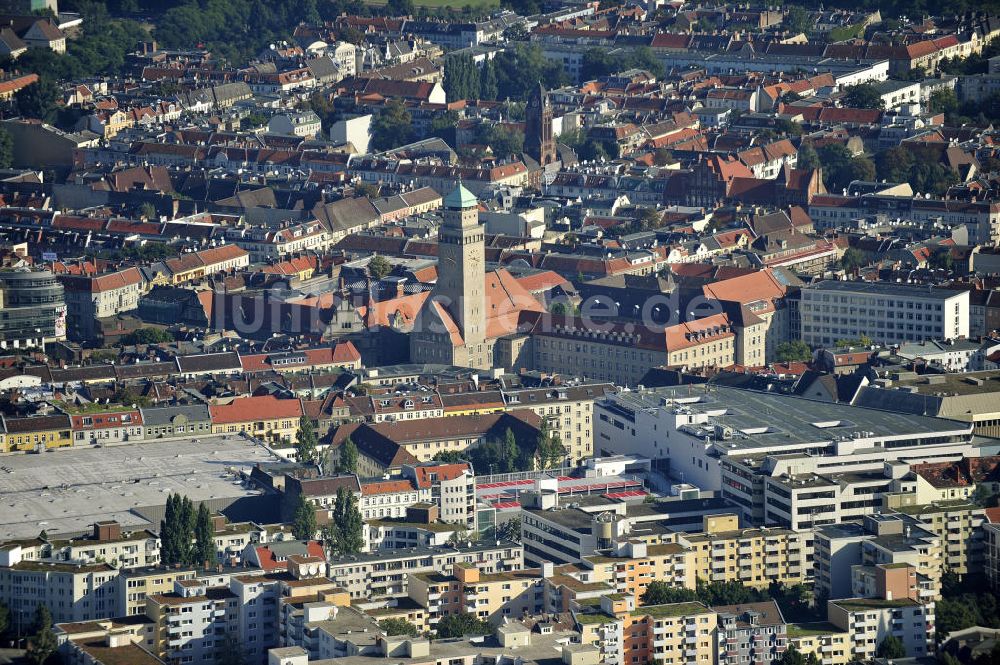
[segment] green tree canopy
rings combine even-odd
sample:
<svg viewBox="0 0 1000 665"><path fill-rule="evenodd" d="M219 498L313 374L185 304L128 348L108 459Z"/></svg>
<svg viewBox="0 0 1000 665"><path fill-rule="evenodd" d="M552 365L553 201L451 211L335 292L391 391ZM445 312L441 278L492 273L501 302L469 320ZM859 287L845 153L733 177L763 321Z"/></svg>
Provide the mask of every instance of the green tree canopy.
<svg viewBox="0 0 1000 665"><path fill-rule="evenodd" d="M475 142L490 146L495 156L501 158L506 158L513 155L518 155L523 152L525 136L523 132L509 127L498 125L494 123L483 122L477 128Z"/></svg>
<svg viewBox="0 0 1000 665"><path fill-rule="evenodd" d="M819 665L819 660L814 653L810 653L806 656L793 646L789 646L783 654L779 662L782 665Z"/></svg>
<svg viewBox="0 0 1000 665"><path fill-rule="evenodd" d="M884 109L884 102L877 87L872 84L866 83L860 83L846 87L843 99L844 104L850 108L865 109Z"/></svg>
<svg viewBox="0 0 1000 665"><path fill-rule="evenodd" d="M364 522L359 509L356 495L346 487L340 487L337 492L331 523L325 528L324 537L331 549L338 554L354 554L361 551L364 546Z"/></svg>
<svg viewBox="0 0 1000 665"><path fill-rule="evenodd" d="M415 638L419 633L416 627L410 622L404 619L398 618L388 618L378 622L379 628L386 633L387 636L407 635Z"/></svg>
<svg viewBox="0 0 1000 665"><path fill-rule="evenodd" d="M653 580L648 585L640 600L642 605L658 605L685 602L689 602L697 600L697 593L693 590L674 586L663 580Z"/></svg>
<svg viewBox="0 0 1000 665"><path fill-rule="evenodd" d="M348 473L357 474L359 454L357 446L349 436L340 446L338 457L337 473Z"/></svg>
<svg viewBox="0 0 1000 665"><path fill-rule="evenodd" d="M785 16L782 22L784 28L790 32L795 33L809 33L813 26L811 12L804 8L798 5L790 5L787 9Z"/></svg>
<svg viewBox="0 0 1000 665"><path fill-rule="evenodd" d="M6 129L0 127L0 168L10 168L13 164L14 157L13 148L13 139Z"/></svg>
<svg viewBox="0 0 1000 665"><path fill-rule="evenodd" d="M193 504L190 499L179 494L172 494L168 496L164 518L161 522L160 532L161 548L161 562L168 567L177 564L189 564L195 562L194 534L195 524L195 515Z"/></svg>
<svg viewBox="0 0 1000 665"><path fill-rule="evenodd" d="M897 637L893 635L889 635L877 646L876 655L878 658L893 659L905 658L907 656L905 647L901 640Z"/></svg>
<svg viewBox="0 0 1000 665"><path fill-rule="evenodd" d="M193 562L197 565L206 565L213 564L217 559L217 549L215 541L215 531L211 514L206 503L202 502L199 506L196 517L194 532L195 543L194 548Z"/></svg>
<svg viewBox="0 0 1000 665"><path fill-rule="evenodd" d="M369 273L373 279L380 280L388 275L392 270L392 265L383 255L374 255L367 265Z"/></svg>
<svg viewBox="0 0 1000 665"><path fill-rule="evenodd" d="M811 144L804 143L798 148L797 161L797 168L802 169L813 169L821 167L821 162L816 150Z"/></svg>
<svg viewBox="0 0 1000 665"><path fill-rule="evenodd" d="M695 590L673 587L663 580L655 580L650 583L641 599L642 605L651 605L681 602L698 601L708 606L740 604L765 601L771 597L769 593L745 586L738 581L720 582L708 582L698 579Z"/></svg>
<svg viewBox="0 0 1000 665"><path fill-rule="evenodd" d="M28 656L31 662L37 665L44 665L57 649L57 640L52 628L52 617L48 607L40 603L36 608L33 627L34 632L29 641Z"/></svg>
<svg viewBox="0 0 1000 665"><path fill-rule="evenodd" d="M864 255L857 249L852 247L846 250L840 261L842 267L846 272L851 273L864 266L865 262Z"/></svg>
<svg viewBox="0 0 1000 665"><path fill-rule="evenodd" d="M298 540L310 540L314 538L317 530L317 522L315 508L311 502L306 498L304 494L298 493L296 502L292 518L292 532L294 537Z"/></svg>
<svg viewBox="0 0 1000 665"><path fill-rule="evenodd" d="M824 182L829 191L839 191L848 187L852 181L872 181L875 177L875 165L871 160L864 157L855 157L846 146L839 144L830 144L822 147L818 154L823 167Z"/></svg>
<svg viewBox="0 0 1000 665"><path fill-rule="evenodd" d="M15 93L13 99L15 112L22 117L42 120L46 122L54 122L60 95L59 87L53 79L46 77L40 77L38 81L19 90Z"/></svg>
<svg viewBox="0 0 1000 665"><path fill-rule="evenodd" d="M776 359L783 362L796 361L808 361L812 359L812 353L808 344L801 340L791 340L778 345L775 352Z"/></svg>
<svg viewBox="0 0 1000 665"><path fill-rule="evenodd" d="M538 459L538 467L541 469L554 468L561 465L567 453L565 446L562 445L561 439L558 433L553 431L547 420L543 418L541 430L536 445L536 455Z"/></svg>
<svg viewBox="0 0 1000 665"><path fill-rule="evenodd" d="M314 463L317 459L317 446L318 440L311 419L302 415L297 433L295 449L298 463Z"/></svg>
<svg viewBox="0 0 1000 665"><path fill-rule="evenodd" d="M465 612L463 613L446 615L439 620L436 630L438 637L443 638L447 638L462 637L468 635L486 635L492 632L491 628L488 623L479 619L473 614Z"/></svg>
<svg viewBox="0 0 1000 665"><path fill-rule="evenodd" d="M398 147L412 142L414 135L411 116L401 99L391 99L383 108L381 112L377 115L372 123L372 145L377 150L386 150Z"/></svg>
<svg viewBox="0 0 1000 665"><path fill-rule="evenodd" d="M955 91L951 89L945 88L946 89L937 90L930 94L928 103L928 107L931 112L950 114L957 112L959 107L959 102Z"/></svg>
<svg viewBox="0 0 1000 665"><path fill-rule="evenodd" d="M149 327L136 329L122 338L122 343L126 345L137 345L142 344L147 345L173 342L174 338L173 334L166 330Z"/></svg>

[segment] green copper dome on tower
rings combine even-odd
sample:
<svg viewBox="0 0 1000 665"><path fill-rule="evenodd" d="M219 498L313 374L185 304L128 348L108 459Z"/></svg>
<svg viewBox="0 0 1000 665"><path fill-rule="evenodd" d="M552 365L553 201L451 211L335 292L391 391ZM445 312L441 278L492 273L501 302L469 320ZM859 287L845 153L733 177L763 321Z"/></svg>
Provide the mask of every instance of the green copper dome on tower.
<svg viewBox="0 0 1000 665"><path fill-rule="evenodd" d="M455 209L463 209L478 206L478 200L476 196L462 185L460 180L457 187L445 197L443 203L446 208Z"/></svg>

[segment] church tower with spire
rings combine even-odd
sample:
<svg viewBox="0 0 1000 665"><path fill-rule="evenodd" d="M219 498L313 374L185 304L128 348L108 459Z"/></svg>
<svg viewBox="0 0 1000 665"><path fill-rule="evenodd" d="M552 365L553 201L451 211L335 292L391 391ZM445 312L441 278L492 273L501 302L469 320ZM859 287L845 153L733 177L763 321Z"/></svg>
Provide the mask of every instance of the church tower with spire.
<svg viewBox="0 0 1000 665"><path fill-rule="evenodd" d="M537 87L531 92L527 101L525 113L525 139L524 146L525 152L543 166L555 162L557 158L553 136L553 113L549 97L543 86L539 83Z"/></svg>

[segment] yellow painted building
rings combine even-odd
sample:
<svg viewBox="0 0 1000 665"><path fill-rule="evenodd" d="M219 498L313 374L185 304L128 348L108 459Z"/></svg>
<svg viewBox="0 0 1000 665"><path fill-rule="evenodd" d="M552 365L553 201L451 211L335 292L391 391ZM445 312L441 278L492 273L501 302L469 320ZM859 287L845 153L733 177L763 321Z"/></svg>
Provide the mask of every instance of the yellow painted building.
<svg viewBox="0 0 1000 665"><path fill-rule="evenodd" d="M983 538L982 527L986 519L984 508L968 500L957 499L948 501L940 501L924 505L911 505L899 508L898 511L920 520L925 528L937 535L940 543L944 569L961 576L966 575L971 570L981 569L983 565Z"/></svg>
<svg viewBox="0 0 1000 665"><path fill-rule="evenodd" d="M147 596L151 596L171 593L174 589L176 581L195 578L195 570L190 568L182 569L160 568L153 568L124 571L118 581L117 596L117 607L125 607L125 615L130 616L141 615L145 613Z"/></svg>
<svg viewBox="0 0 1000 665"><path fill-rule="evenodd" d="M408 596L419 605L427 608L428 624L432 629L442 617L453 614L470 613L495 625L501 623L505 617L520 617L526 612L532 614L542 611L543 579L541 569L530 569L484 574L472 564L455 564L451 575L432 573L409 574L408 579Z"/></svg>
<svg viewBox="0 0 1000 665"><path fill-rule="evenodd" d="M788 624L787 634L791 645L804 656L815 655L822 665L847 665L851 660L851 647L850 634L834 625L827 622Z"/></svg>
<svg viewBox="0 0 1000 665"><path fill-rule="evenodd" d="M695 589L697 579L686 574L689 555L688 549L677 543L648 544L643 542L630 542L625 544L621 554L613 556L594 556L584 557L583 565L591 567L586 581L607 583L619 594L629 595L639 604L650 582L657 580L665 582L679 588Z"/></svg>
<svg viewBox="0 0 1000 665"><path fill-rule="evenodd" d="M262 438L277 442L294 442L302 413L301 402L297 399L281 399L271 396L254 396L252 397L238 398L227 404L209 405L213 433L236 433L243 432Z"/></svg>
<svg viewBox="0 0 1000 665"><path fill-rule="evenodd" d="M687 572L689 578L717 582L736 581L755 589L765 589L773 582L792 585L803 582L807 575L806 533L780 528L761 528L739 529L736 514L723 514L704 517L702 533L682 534L678 542L689 549Z"/></svg>
<svg viewBox="0 0 1000 665"><path fill-rule="evenodd" d="M612 594L601 598L599 608L595 607L574 615L581 635L581 643L593 645L601 651L603 662L614 662L624 664L639 663L663 665L712 665L715 661L718 620L715 611L698 602L689 602L637 607L630 595Z"/></svg>
<svg viewBox="0 0 1000 665"><path fill-rule="evenodd" d="M35 450L43 447L47 449L72 446L71 423L70 418L62 413L54 415L19 418L0 417L0 425L2 429L0 433L0 452L25 451Z"/></svg>

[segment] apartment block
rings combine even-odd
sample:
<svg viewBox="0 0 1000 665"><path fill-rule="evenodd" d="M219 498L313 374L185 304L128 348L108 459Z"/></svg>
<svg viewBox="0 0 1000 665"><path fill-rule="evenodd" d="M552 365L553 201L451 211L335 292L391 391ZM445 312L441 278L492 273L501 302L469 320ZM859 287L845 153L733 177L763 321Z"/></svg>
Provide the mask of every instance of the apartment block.
<svg viewBox="0 0 1000 665"><path fill-rule="evenodd" d="M890 635L902 641L908 657L922 657L933 653L934 627L934 602L924 604L906 597L893 599L875 598L856 598L828 601L828 619L833 625L848 632L852 649L851 660L868 661L874 658L879 645Z"/></svg>
<svg viewBox="0 0 1000 665"><path fill-rule="evenodd" d="M961 576L983 570L984 560L983 527L986 522L985 511L982 507L967 500L957 500L949 502L937 502L929 504L898 507L897 511L917 519L920 523L921 527L935 534L940 544L943 569Z"/></svg>
<svg viewBox="0 0 1000 665"><path fill-rule="evenodd" d="M567 463L576 464L594 455L593 438L593 408L594 400L613 390L615 386L606 383L592 384L585 383L581 385L564 385L542 388L531 388L502 391L502 397L505 403L505 410L512 412L525 409L530 410L547 422L552 432L558 434L567 451Z"/></svg>
<svg viewBox="0 0 1000 665"><path fill-rule="evenodd" d="M497 665L540 665L544 663L561 663L565 665L599 665L597 649L577 643L575 632L562 625L553 623L515 620L498 627L495 639L468 638L443 640L430 640L424 637L388 636L380 631L372 618L351 607L343 607L332 613L328 619L316 622L318 648L316 656L297 646L271 651L269 665L306 665L308 661L317 659L327 663L339 658L359 659L392 662L446 663L450 665L479 665L490 663Z"/></svg>
<svg viewBox="0 0 1000 665"><path fill-rule="evenodd" d="M649 368L667 365L692 369L711 367L729 367L735 363L737 331L724 313L668 327L661 332L630 324L602 323L599 330L573 319L553 324L550 329L536 331L531 341L534 368L541 371L572 376L583 376L620 385L634 386L639 383ZM759 343L763 349L763 336Z"/></svg>
<svg viewBox="0 0 1000 665"><path fill-rule="evenodd" d="M580 565L564 574L588 583L605 583L616 593L633 597L638 605L650 582L654 580L665 582L675 587L694 589L697 580L691 572L691 554L689 549L678 542L651 544L637 540L630 540L618 544L616 549L607 554L597 554L583 557Z"/></svg>
<svg viewBox="0 0 1000 665"><path fill-rule="evenodd" d="M736 665L749 662L760 663L780 660L787 648L788 640L786 623L776 602L772 601L737 605L716 606L712 608L718 615L717 646L717 656L716 661L718 665Z"/></svg>
<svg viewBox="0 0 1000 665"><path fill-rule="evenodd" d="M541 569L531 569L484 574L472 564L455 564L451 574L431 573L409 574L407 592L410 599L427 608L429 625L433 629L441 617L454 614L469 613L496 625L507 619L542 612L544 605L544 587Z"/></svg>
<svg viewBox="0 0 1000 665"><path fill-rule="evenodd" d="M281 399L268 395L261 396L238 397L227 404L214 404L209 407L213 425L212 432L220 434L227 433L244 433L276 443L294 441L301 417L303 413L301 403L298 399Z"/></svg>
<svg viewBox="0 0 1000 665"><path fill-rule="evenodd" d="M124 533L118 521L106 520L94 524L92 533L79 537L67 539L49 539L48 544L48 554L53 560L57 560L87 563L108 562L119 568L132 568L158 565L160 560L160 548L158 536L151 531L145 530Z"/></svg>
<svg viewBox="0 0 1000 665"><path fill-rule="evenodd" d="M457 549L453 547L411 548L397 551L388 550L337 557L328 562L328 576L333 579L354 599L373 599L407 594L408 574L426 572L450 573L456 563L465 563L477 566L482 573L487 574L521 569L523 565L523 547L519 544L502 541L486 543L477 543Z"/></svg>
<svg viewBox="0 0 1000 665"><path fill-rule="evenodd" d="M940 541L936 534L922 526L920 522L907 515L897 513L884 515L869 515L863 521L821 526L816 529L814 539L814 557L815 587L817 594L834 599L854 596L852 568L858 566L897 565L904 564L912 566L916 571L921 600L933 600L939 597L942 568L942 553Z"/></svg>
<svg viewBox="0 0 1000 665"><path fill-rule="evenodd" d="M847 665L851 660L853 651L850 638L850 633L828 622L815 622L811 623L788 624L787 629L789 645L806 657L811 655L815 656L821 665Z"/></svg>
<svg viewBox="0 0 1000 665"><path fill-rule="evenodd" d="M536 566L548 561L557 564L580 563L584 558L618 549L626 540L637 540L653 545L673 542L677 531L700 528L704 516L724 511L731 505L719 498L674 499L645 503L642 496L619 498L596 495L560 497L554 490L522 491L519 496L522 507L521 527L525 558Z"/></svg>
<svg viewBox="0 0 1000 665"><path fill-rule="evenodd" d="M121 621L113 619L103 619L97 621L87 622L57 623L53 627L58 646L57 651L65 665L116 665L120 663L130 665L163 665L163 661L155 656L150 651L154 644L155 624L149 620Z"/></svg>
<svg viewBox="0 0 1000 665"><path fill-rule="evenodd" d="M687 574L689 578L717 582L738 582L751 588L766 589L772 583L792 585L801 583L811 577L811 565L808 554L811 550L811 534L779 528L757 528L739 529L739 517L733 513L705 516L701 533L684 533L679 535L677 543L689 549L687 560Z"/></svg>
<svg viewBox="0 0 1000 665"><path fill-rule="evenodd" d="M175 581L173 592L146 596L146 616L156 625L153 645L150 651L158 657L171 664L204 662L217 658L226 644L226 640L237 633L239 606L238 598L225 587L210 588L203 582L192 579Z"/></svg>
<svg viewBox="0 0 1000 665"><path fill-rule="evenodd" d="M574 614L582 644L592 645L600 651L604 663L664 663L670 665L707 665L714 662L716 649L717 613L701 603L691 602L638 607L631 595L609 594L601 597L599 603Z"/></svg>
<svg viewBox="0 0 1000 665"><path fill-rule="evenodd" d="M10 609L12 625L31 626L37 606L44 605L51 611L54 622L89 621L115 615L115 583L120 571L107 563L95 563L87 564L23 560L0 568L0 601Z"/></svg>
<svg viewBox="0 0 1000 665"><path fill-rule="evenodd" d="M926 340L967 338L969 334L969 292L896 283L833 281L828 280L802 287L799 305L801 339L814 347L835 345L838 340L860 338L863 334L877 343L896 344Z"/></svg>
<svg viewBox="0 0 1000 665"><path fill-rule="evenodd" d="M983 526L982 533L983 543L984 573L992 589L1000 588L1000 525L996 511L989 511L987 521ZM992 517L988 517L990 513L994 513Z"/></svg>
<svg viewBox="0 0 1000 665"><path fill-rule="evenodd" d="M111 616L137 616L145 614L147 596L169 594L174 590L176 581L196 578L196 571L191 568L158 568L124 570L116 580L115 591L116 598L115 609Z"/></svg>
<svg viewBox="0 0 1000 665"><path fill-rule="evenodd" d="M98 319L109 317L137 309L145 282L139 268L131 267L97 276L71 275L62 275L58 278L64 289L67 312L67 330L75 341L87 341L95 339L100 325Z"/></svg>
<svg viewBox="0 0 1000 665"><path fill-rule="evenodd" d="M483 415L468 415L429 419L357 424L350 424L339 427L333 434L331 445L337 447L350 437L359 449L358 476L365 479L382 478L386 475L400 475L404 466L434 461L436 455L449 452L460 452L489 440L502 440L509 428L517 440L536 440L539 434L540 420L535 414L524 411L513 413L495 413Z"/></svg>

